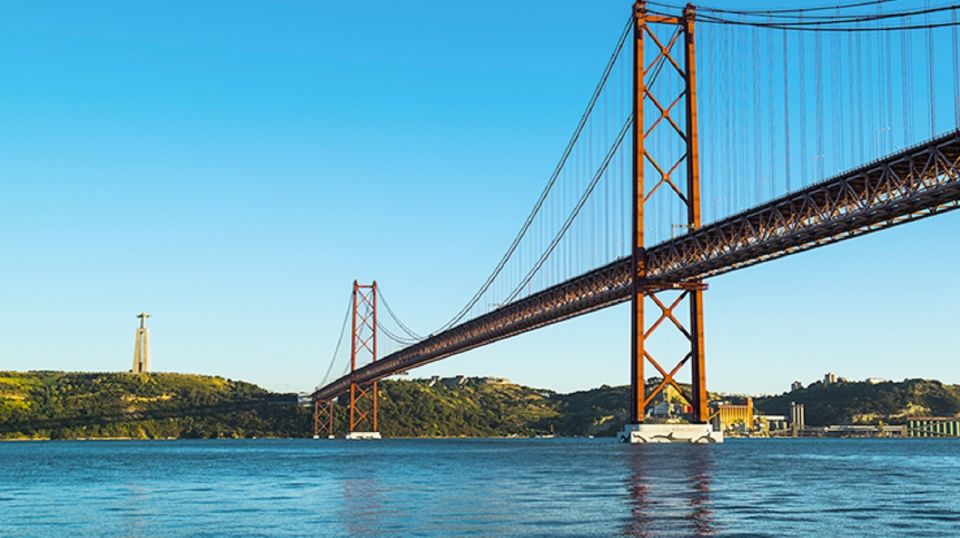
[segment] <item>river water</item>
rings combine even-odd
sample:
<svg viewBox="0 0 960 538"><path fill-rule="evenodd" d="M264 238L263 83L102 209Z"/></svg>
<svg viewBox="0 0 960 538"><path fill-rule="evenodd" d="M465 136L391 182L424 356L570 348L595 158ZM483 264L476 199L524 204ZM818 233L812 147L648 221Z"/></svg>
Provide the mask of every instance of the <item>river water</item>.
<svg viewBox="0 0 960 538"><path fill-rule="evenodd" d="M377 442L292 440L130 441L0 443L0 535L49 536L306 536L728 536L876 536L893 535L960 536L960 440L729 440L721 445L620 445L609 439L508 439L500 440L386 440Z"/></svg>

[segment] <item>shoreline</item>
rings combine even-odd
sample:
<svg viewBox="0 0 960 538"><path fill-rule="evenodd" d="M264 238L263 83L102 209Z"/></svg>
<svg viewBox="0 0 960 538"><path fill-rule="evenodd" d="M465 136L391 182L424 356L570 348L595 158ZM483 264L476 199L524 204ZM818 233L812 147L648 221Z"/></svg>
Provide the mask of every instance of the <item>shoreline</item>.
<svg viewBox="0 0 960 538"><path fill-rule="evenodd" d="M156 442L187 441L245 441L270 440L346 441L343 437L315 439L308 437L268 437L206 438L145 438L123 437L100 437L98 438L77 438L61 439L39 438L12 438L0 439L0 443L61 442L143 441ZM759 441L770 440L786 441L801 440L875 440L879 441L898 440L960 439L953 437L885 437L851 436L846 437L832 436L782 437L737 437L726 437L725 440L755 440ZM380 440L558 440L591 439L616 441L616 437L536 437L501 436L483 437L453 436L449 437L385 437Z"/></svg>

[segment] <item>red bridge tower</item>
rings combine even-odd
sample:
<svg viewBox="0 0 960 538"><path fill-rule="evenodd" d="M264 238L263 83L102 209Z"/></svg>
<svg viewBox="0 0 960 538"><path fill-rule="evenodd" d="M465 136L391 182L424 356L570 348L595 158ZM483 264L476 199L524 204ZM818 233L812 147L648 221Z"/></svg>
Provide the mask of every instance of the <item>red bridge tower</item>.
<svg viewBox="0 0 960 538"><path fill-rule="evenodd" d="M378 421L377 381L358 383L354 376L360 362L369 358L369 362L375 362L377 358L377 288L376 281L369 285L362 285L354 281L353 288L351 360L351 376L349 410L349 428L347 439L379 439Z"/></svg>
<svg viewBox="0 0 960 538"><path fill-rule="evenodd" d="M685 232L692 233L701 227L694 26L695 8L688 3L681 17L647 14L645 1L637 1L634 6L633 48L634 52L632 158L633 180L631 331L631 423L620 436L626 441L642 442L664 439L708 442L718 440L708 425L703 325L703 293L705 286L701 281L666 282L648 279L646 248L644 237L644 208L654 195L678 197L686 213ZM701 426L683 427L676 425L645 425L646 409L666 387L672 387L691 407L691 422ZM672 326L682 334L690 349L670 370L665 369L647 344L654 332ZM678 156L671 154L656 154L657 145L644 143L655 133L660 136L677 136L684 151ZM687 393L674 378L688 362L691 367L691 394ZM644 367L649 362L662 379L651 391L646 391ZM648 299L660 310L652 324L647 323L644 307ZM669 94L670 85L664 82L668 77L680 77L679 93ZM684 301L688 302L689 316L678 317L675 312ZM653 45L649 63L644 52L648 41ZM655 28L667 30L658 39ZM646 171L654 175L649 182Z"/></svg>

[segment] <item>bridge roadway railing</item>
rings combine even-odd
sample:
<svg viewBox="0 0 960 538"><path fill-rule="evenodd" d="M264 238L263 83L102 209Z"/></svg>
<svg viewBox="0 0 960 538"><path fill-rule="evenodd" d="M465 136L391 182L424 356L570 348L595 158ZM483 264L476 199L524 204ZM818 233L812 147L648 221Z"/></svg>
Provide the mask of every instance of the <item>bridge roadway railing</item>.
<svg viewBox="0 0 960 538"><path fill-rule="evenodd" d="M664 289L857 236L960 207L960 130L898 152L706 226L688 234L647 249L648 288ZM352 376L356 382L369 382L528 331L629 300L631 289L631 258L625 257L502 307L430 337L357 370ZM312 396L322 400L330 399L349 389L351 377L350 373L317 390Z"/></svg>

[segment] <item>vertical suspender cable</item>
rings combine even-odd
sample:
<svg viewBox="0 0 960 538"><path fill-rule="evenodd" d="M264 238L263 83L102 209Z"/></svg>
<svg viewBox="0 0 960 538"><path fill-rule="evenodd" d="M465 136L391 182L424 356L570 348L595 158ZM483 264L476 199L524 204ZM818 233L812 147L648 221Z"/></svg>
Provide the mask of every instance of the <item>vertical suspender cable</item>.
<svg viewBox="0 0 960 538"><path fill-rule="evenodd" d="M863 37L861 41L863 42L861 62L864 75L864 80L863 84L864 92L860 94L860 99L864 100L866 95L876 96L879 90L875 82L876 70L873 60L873 42L872 34L859 32ZM864 104L865 118L865 127L861 135L864 141L866 159L870 159L878 156L876 146L878 113L871 109L873 99L869 102ZM860 23L857 28L864 29L867 23Z"/></svg>
<svg viewBox="0 0 960 538"><path fill-rule="evenodd" d="M575 229L570 235L570 239L572 250L572 274L577 274L579 271L579 258L582 254L581 249L582 243L579 238L579 229ZM573 193L579 192L583 171L580 154L580 150L578 146L575 166L576 174L576 178L573 184ZM572 195L571 198L573 199L576 197ZM521 270L521 275L523 274Z"/></svg>
<svg viewBox="0 0 960 538"><path fill-rule="evenodd" d="M841 33L834 33L833 40L833 49L830 55L833 60L831 66L832 71L831 98L833 114L833 131L831 139L836 147L836 152L832 167L832 171L842 170L846 166L845 151L845 130L842 125L843 112L843 86L841 82L840 56L841 44Z"/></svg>
<svg viewBox="0 0 960 538"><path fill-rule="evenodd" d="M901 82L903 125L904 136L902 145L907 146L913 141L912 124L912 101L913 85L911 64L912 33L904 30L901 34ZM907 17L901 17L901 24L905 26L907 23Z"/></svg>
<svg viewBox="0 0 960 538"><path fill-rule="evenodd" d="M580 256L578 272L583 272L589 263L590 252L589 243L592 233L592 227L593 221L591 213L591 208L589 204L593 200L589 200L586 209L586 214L581 219L578 227L580 239L578 249ZM593 119L591 116L590 128L588 132L587 157L584 163L584 179L589 178L590 174L593 169L594 138L593 131Z"/></svg>
<svg viewBox="0 0 960 538"><path fill-rule="evenodd" d="M734 56L735 63L733 67L737 82L736 91L737 101L735 105L736 114L733 121L733 128L739 135L736 139L737 148L735 153L737 157L736 186L736 194L735 211L739 211L743 206L748 195L753 190L748 178L752 172L749 165L752 158L752 153L748 145L750 134L746 125L739 126L739 117L750 117L744 114L748 106L752 106L750 100L751 90L749 82L743 74L749 72L752 59L746 54L739 51L748 51L749 43L744 41L749 39L749 34L744 31L738 31Z"/></svg>
<svg viewBox="0 0 960 538"><path fill-rule="evenodd" d="M754 178L755 190L753 199L750 205L754 205L758 203L762 200L762 164L761 123L761 105L759 73L761 72L760 65L760 48L759 29L755 26L753 32L753 41L752 45L753 53L753 81L754 139L752 143L755 149Z"/></svg>
<svg viewBox="0 0 960 538"><path fill-rule="evenodd" d="M876 131L870 135L875 138L876 147L874 154L878 156L883 154L882 138L885 125L885 97L886 89L883 67L883 56L881 31L873 34L875 38L875 53L871 58L876 58L876 64L870 71L876 73L877 84L876 91L872 93L876 96L877 108ZM877 4L877 15L882 17L882 5ZM880 20L878 19L875 24L876 28L880 27Z"/></svg>
<svg viewBox="0 0 960 538"><path fill-rule="evenodd" d="M626 151L621 151L620 156L620 256L626 256L627 250L627 180ZM627 71L626 67L621 66L620 73L620 112L617 116L617 121L622 121L624 116L624 96L626 95Z"/></svg>
<svg viewBox="0 0 960 538"><path fill-rule="evenodd" d="M725 86L731 94L727 98L726 134L730 150L727 154L727 201L726 215L732 214L735 210L735 191L738 178L738 171L736 166L738 157L737 152L737 139L734 135L733 126L733 119L736 113L736 105L735 101L736 91L736 72L734 68L734 48L733 39L725 39L727 57L725 62L727 69Z"/></svg>
<svg viewBox="0 0 960 538"><path fill-rule="evenodd" d="M884 46L883 58L884 62L886 95L886 122L885 124L887 135L885 139L887 143L886 150L892 150L894 145L893 134L893 81L892 54L892 41L891 32L883 32Z"/></svg>
<svg viewBox="0 0 960 538"><path fill-rule="evenodd" d="M604 209L601 218L604 231L604 235L601 264L611 258L611 235L610 231L611 217L610 211L611 187L611 175L615 172L608 168L603 180L605 182L604 193ZM604 117L603 132L603 147L608 147L609 141L608 131L609 127L609 123L608 119L609 111L607 92L605 90L604 99Z"/></svg>
<svg viewBox="0 0 960 538"><path fill-rule="evenodd" d="M711 184L714 176L708 169L712 167L713 149L713 122L708 120L700 125L701 138L704 142L701 146L701 161L707 165L701 175L702 184L701 189L704 221L708 222L712 220L711 210L712 194ZM712 79L713 68L700 69L702 85L698 95L702 104L701 111L701 118L710 118L713 113L713 89L714 83ZM701 30L699 36L699 52L708 54L712 45L712 31L705 32Z"/></svg>
<svg viewBox="0 0 960 538"><path fill-rule="evenodd" d="M951 20L953 24L952 29L952 49L953 71L953 90L954 100L955 128L960 130L960 40L958 40L958 27L957 8L951 11Z"/></svg>
<svg viewBox="0 0 960 538"><path fill-rule="evenodd" d="M768 124L769 130L768 135L770 167L769 178L768 182L769 194L772 197L777 194L776 187L776 153L775 149L776 131L775 96L774 83L774 35L772 30L764 30L767 37L767 76L768 84L767 107Z"/></svg>
<svg viewBox="0 0 960 538"><path fill-rule="evenodd" d="M854 49L853 44L853 33L847 33L847 67L850 80L846 85L848 89L848 96L850 97L849 108L850 125L846 125L850 133L850 163L864 162L857 160L857 138L863 138L863 131L857 131L855 127L857 123L857 104L858 91L855 85L857 68L856 65L856 59L853 54Z"/></svg>
<svg viewBox="0 0 960 538"><path fill-rule="evenodd" d="M585 228L585 242L582 247L585 253L585 259L583 269L586 270L590 268L596 258L596 246L599 242L598 236L597 205L603 193L599 193L590 199L587 206L587 220ZM591 151L591 166L589 170L593 170L593 151ZM595 140L594 146L597 145Z"/></svg>
<svg viewBox="0 0 960 538"><path fill-rule="evenodd" d="M798 58L799 66L799 103L800 113L799 117L800 155L800 184L801 188L808 184L807 159L807 113L806 90L806 80L805 41L804 36L805 32L798 32L798 48L799 54Z"/></svg>
<svg viewBox="0 0 960 538"><path fill-rule="evenodd" d="M822 34L818 33L815 36L815 55L816 99L816 135L817 167L815 180L818 181L824 178L824 126L823 73L822 50Z"/></svg>
<svg viewBox="0 0 960 538"><path fill-rule="evenodd" d="M685 214L683 212L684 206L678 198L671 196L676 210L676 220L671 224L686 224ZM690 157L686 154L684 142L679 136L671 136L674 150L670 155L677 155L684 154L686 159ZM675 86L670 94L671 96L678 95L685 90L685 86L682 80L678 78L673 78ZM686 110L681 108L679 121L680 125L686 126L685 116ZM681 185L684 189L687 181L682 181ZM686 229L682 231L686 234Z"/></svg>
<svg viewBox="0 0 960 538"><path fill-rule="evenodd" d="M783 30L782 36L783 64L783 84L784 90L783 94L784 110L784 150L785 180L786 192L791 192L791 169L790 146L789 97L788 55L788 35L786 30Z"/></svg>
<svg viewBox="0 0 960 538"><path fill-rule="evenodd" d="M933 28L927 28L927 48L929 67L929 80L928 84L929 88L930 110L930 137L936 136L936 102L935 79L934 37ZM925 23L930 24L930 13L925 14ZM929 8L929 0L925 0L924 6Z"/></svg>
<svg viewBox="0 0 960 538"><path fill-rule="evenodd" d="M863 79L864 75L863 64L862 32L856 32L856 72L857 74L856 95L858 126L856 139L858 140L859 144L858 162L864 162L865 158L864 150L865 146L864 135L865 131L864 127L865 121L863 107L864 96L863 91Z"/></svg>
<svg viewBox="0 0 960 538"><path fill-rule="evenodd" d="M881 128L880 147L879 151L881 154L885 153L889 145L888 140L890 136L892 113L891 111L892 101L890 97L892 81L891 75L889 71L889 58L890 54L889 41L889 32L877 32L877 42L879 51L877 56L878 66L878 70L880 77L880 94ZM882 6L878 6L878 13L882 14ZM876 27L880 27L879 20Z"/></svg>
<svg viewBox="0 0 960 538"><path fill-rule="evenodd" d="M341 328L333 354L327 370L319 386L325 386L329 380L329 377L333 369L335 362L343 341L343 339L348 322L352 304L352 294L349 301L347 302L347 306Z"/></svg>

